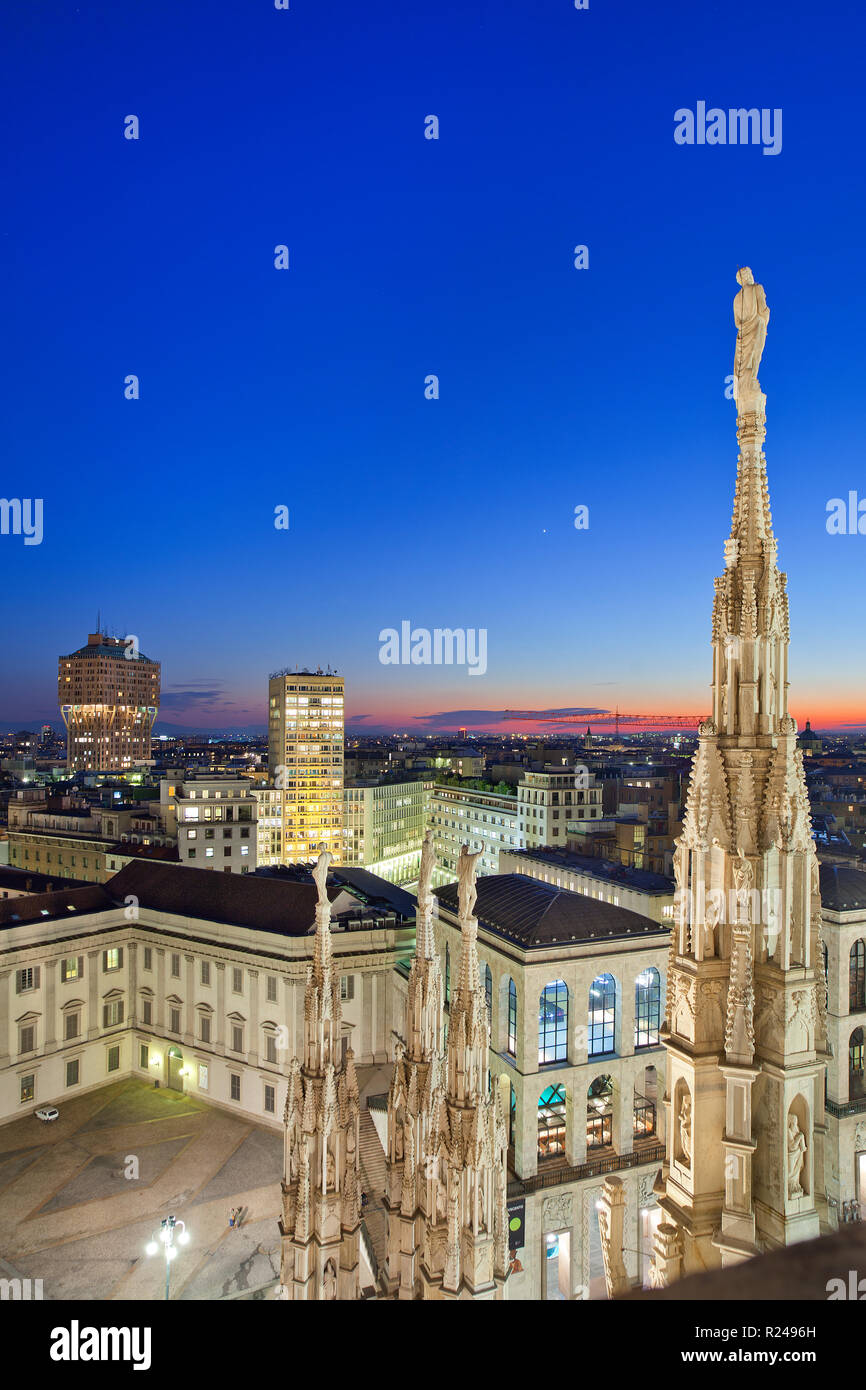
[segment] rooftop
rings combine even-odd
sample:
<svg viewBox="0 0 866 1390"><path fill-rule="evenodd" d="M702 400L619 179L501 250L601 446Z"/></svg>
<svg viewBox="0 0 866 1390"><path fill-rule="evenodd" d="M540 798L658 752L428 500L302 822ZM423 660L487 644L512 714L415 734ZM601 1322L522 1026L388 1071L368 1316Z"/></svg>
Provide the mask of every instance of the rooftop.
<svg viewBox="0 0 866 1390"><path fill-rule="evenodd" d="M607 859L579 854L575 852L549 847L541 847L532 849L504 851L517 859L524 859L560 867L588 875L650 894L671 894L675 888L674 880L664 875L623 865Z"/></svg>
<svg viewBox="0 0 866 1390"><path fill-rule="evenodd" d="M843 912L866 908L866 872L843 864L835 864L821 863L819 867L820 881L820 890L822 906L832 911Z"/></svg>
<svg viewBox="0 0 866 1390"><path fill-rule="evenodd" d="M478 879L476 913L480 923L496 934L518 942L528 948L564 943L620 939L648 936L668 937L669 929L640 914L518 874L498 874ZM458 911L458 884L452 883L433 891L441 905L456 916Z"/></svg>

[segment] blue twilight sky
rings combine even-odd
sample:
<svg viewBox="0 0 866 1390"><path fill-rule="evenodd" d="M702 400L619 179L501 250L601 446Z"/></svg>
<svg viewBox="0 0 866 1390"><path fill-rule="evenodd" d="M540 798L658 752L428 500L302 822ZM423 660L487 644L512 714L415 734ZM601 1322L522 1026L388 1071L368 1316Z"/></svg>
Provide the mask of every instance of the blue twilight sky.
<svg viewBox="0 0 866 1390"><path fill-rule="evenodd" d="M264 721L268 670L287 664L334 665L346 676L348 717L372 725L427 727L416 716L453 710L562 705L697 713L708 707L710 602L730 521L736 454L733 403L724 396L733 358L735 269L746 262L765 286L772 314L760 380L768 396L767 458L781 566L790 573L792 712L820 723L866 719L861 601L866 536L828 536L827 499L866 489L863 18L861 3L594 0L581 12L569 0L293 1L287 13L268 0L4 0L0 65L3 215L2 496L44 499L43 544L0 535L0 722L56 718L56 657L83 644L97 617L163 663L164 720L193 727L243 727ZM415 626L487 629L487 672L379 664L379 631L407 619ZM674 143L674 111L697 105L783 109L782 151ZM140 376L140 400L123 399L127 374ZM274 247L289 245L290 270L274 269ZM127 115L140 117L140 140L123 138ZM439 141L423 138L427 115L440 117ZM589 246L589 269L573 268L575 245ZM440 377L440 399L424 399L427 374ZM278 504L290 508L288 532L272 525ZM576 505L589 506L589 530L574 529Z"/></svg>

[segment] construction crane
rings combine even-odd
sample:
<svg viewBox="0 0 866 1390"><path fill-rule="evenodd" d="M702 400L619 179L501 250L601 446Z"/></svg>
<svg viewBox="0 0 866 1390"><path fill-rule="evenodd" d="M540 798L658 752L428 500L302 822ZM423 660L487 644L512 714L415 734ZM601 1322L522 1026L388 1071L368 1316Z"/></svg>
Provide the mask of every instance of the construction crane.
<svg viewBox="0 0 866 1390"><path fill-rule="evenodd" d="M613 723L615 727L615 737L619 736L620 725L636 727L695 728L710 716L706 715L634 714L624 714L617 711L601 711L590 714L560 714L554 711L504 710L503 721L526 720L557 724L583 724L604 725Z"/></svg>

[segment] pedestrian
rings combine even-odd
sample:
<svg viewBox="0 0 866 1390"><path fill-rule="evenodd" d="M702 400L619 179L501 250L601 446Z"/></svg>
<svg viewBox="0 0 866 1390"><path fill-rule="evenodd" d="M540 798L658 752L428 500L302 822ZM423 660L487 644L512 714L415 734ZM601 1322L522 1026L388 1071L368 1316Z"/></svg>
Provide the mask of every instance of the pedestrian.
<svg viewBox="0 0 866 1390"><path fill-rule="evenodd" d="M234 1228L235 1224L235 1209L232 1209L229 1216L229 1224L230 1228Z"/></svg>

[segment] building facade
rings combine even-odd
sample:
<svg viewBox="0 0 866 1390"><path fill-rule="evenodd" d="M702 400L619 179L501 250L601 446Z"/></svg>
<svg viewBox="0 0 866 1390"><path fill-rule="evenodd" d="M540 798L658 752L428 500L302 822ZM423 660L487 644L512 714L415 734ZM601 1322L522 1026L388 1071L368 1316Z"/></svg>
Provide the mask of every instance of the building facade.
<svg viewBox="0 0 866 1390"><path fill-rule="evenodd" d="M323 843L339 862L343 841L344 678L328 674L284 670L269 677L269 770L272 783L282 791L282 852L285 862L312 861Z"/></svg>
<svg viewBox="0 0 866 1390"><path fill-rule="evenodd" d="M171 773L160 783L160 811L165 832L176 842L179 862L193 867L247 875L257 868L257 832L256 819L260 803L247 778L213 777L197 774L191 777Z"/></svg>
<svg viewBox="0 0 866 1390"><path fill-rule="evenodd" d="M829 1056L827 1067L826 1113L827 1135L825 1174L831 1226L853 1220L866 1221L866 872L834 863L820 865L823 946L826 965L827 989L826 1015Z"/></svg>
<svg viewBox="0 0 866 1390"><path fill-rule="evenodd" d="M429 800L433 787L432 781L356 781L344 788L343 801L344 817L342 863L363 866L377 875L395 883L409 883L417 877L420 862L421 844L428 821Z"/></svg>
<svg viewBox="0 0 866 1390"><path fill-rule="evenodd" d="M658 1214L653 1186L663 1151L664 1121L659 1082L665 1055L659 1038L669 936L669 929L638 914L511 873L478 880L477 949L480 979L491 1018L490 1067L494 1085L499 1087L509 1133L509 1199L523 1227L522 1245L514 1248L509 1297L521 1299L605 1297L596 1209L606 1173L618 1173L625 1185L628 1272L636 1281L647 1275ZM446 998L450 1002L461 942L456 884L439 888L436 927Z"/></svg>
<svg viewBox="0 0 866 1390"><path fill-rule="evenodd" d="M59 657L58 698L67 734L67 768L71 771L124 770L151 758L151 732L159 708L160 692L160 665L139 652L135 638L119 639L98 633L88 635L87 645L68 655Z"/></svg>
<svg viewBox="0 0 866 1390"><path fill-rule="evenodd" d="M502 851L519 846L517 795L435 783L430 791L429 804L429 821L433 830L436 861L435 882L442 883L452 881L456 876L461 846L468 842L474 850L483 847L479 867L480 876L499 872L499 858Z"/></svg>
<svg viewBox="0 0 866 1390"><path fill-rule="evenodd" d="M287 882L277 878L221 876L185 866L134 863L106 883L0 902L0 1122L129 1075L190 1092L213 1104L243 1111L260 1123L281 1126L292 1055L303 1056L305 982L314 947L315 890L308 878ZM414 922L384 902L371 906L369 886L359 898L339 879L331 885L333 960L341 998L340 1042L363 1065L383 1064L391 1054L394 1028L392 983L396 962L411 955Z"/></svg>

